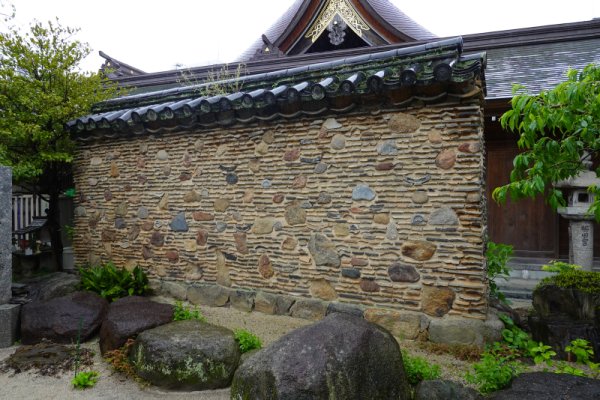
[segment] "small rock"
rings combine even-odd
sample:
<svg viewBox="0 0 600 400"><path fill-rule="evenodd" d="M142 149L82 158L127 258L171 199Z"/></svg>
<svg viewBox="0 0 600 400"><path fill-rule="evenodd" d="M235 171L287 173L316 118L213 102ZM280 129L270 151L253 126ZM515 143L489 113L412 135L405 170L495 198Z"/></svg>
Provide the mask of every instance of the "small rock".
<svg viewBox="0 0 600 400"><path fill-rule="evenodd" d="M308 248L315 262L315 266L320 266L339 267L341 263L339 255L334 245L325 235L318 233L313 233L308 244Z"/></svg>
<svg viewBox="0 0 600 400"><path fill-rule="evenodd" d="M168 153L164 150L159 150L156 155L156 158L159 160L164 161L168 159Z"/></svg>
<svg viewBox="0 0 600 400"><path fill-rule="evenodd" d="M115 221L115 228L118 229L125 229L127 226L127 224L123 218L116 218Z"/></svg>
<svg viewBox="0 0 600 400"><path fill-rule="evenodd" d="M199 230L197 233L196 239L196 243L200 246L205 246L207 243L208 235L208 231L204 230Z"/></svg>
<svg viewBox="0 0 600 400"><path fill-rule="evenodd" d="M376 196L375 192L367 185L365 184L358 184L353 190L352 194L352 198L354 201L358 201L363 200L369 201L373 200Z"/></svg>
<svg viewBox="0 0 600 400"><path fill-rule="evenodd" d="M155 246L160 247L164 245L164 235L159 232L153 232L151 236L150 243Z"/></svg>
<svg viewBox="0 0 600 400"><path fill-rule="evenodd" d="M311 282L310 288L310 292L312 296L320 299L330 301L328 300L333 300L337 297L337 293L331 284L327 280L323 279L316 279Z"/></svg>
<svg viewBox="0 0 600 400"><path fill-rule="evenodd" d="M305 176L301 175L300 175L295 178L294 179L292 183L292 188L303 188L305 187L307 183L307 179Z"/></svg>
<svg viewBox="0 0 600 400"><path fill-rule="evenodd" d="M392 220L388 225L386 229L386 239L391 240L397 240L398 238L398 231L396 225Z"/></svg>
<svg viewBox="0 0 600 400"><path fill-rule="evenodd" d="M282 245L282 249L287 250L294 250L296 247L298 243L297 244L297 240L291 237L287 237L283 242Z"/></svg>
<svg viewBox="0 0 600 400"><path fill-rule="evenodd" d="M315 167L314 172L317 174L321 174L327 171L328 167L328 165L324 163L318 163Z"/></svg>
<svg viewBox="0 0 600 400"><path fill-rule="evenodd" d="M165 254L165 258L166 256L167 260L173 263L177 262L179 259L179 255L178 251L174 250L168 250Z"/></svg>
<svg viewBox="0 0 600 400"><path fill-rule="evenodd" d="M415 267L411 265L396 262L391 265L388 269L388 274L391 280L395 282L416 282L420 280L420 276Z"/></svg>
<svg viewBox="0 0 600 400"><path fill-rule="evenodd" d="M341 134L337 134L333 136L333 137L330 145L332 149L336 150L340 150L344 148L346 144L346 137Z"/></svg>
<svg viewBox="0 0 600 400"><path fill-rule="evenodd" d="M455 211L448 207L443 207L436 210L431 214L429 221L430 225L458 225L459 221Z"/></svg>
<svg viewBox="0 0 600 400"><path fill-rule="evenodd" d="M231 185L236 184L238 181L238 177L235 173L231 172L226 175L226 182Z"/></svg>
<svg viewBox="0 0 600 400"><path fill-rule="evenodd" d="M350 226L346 223L336 223L338 224L334 224L333 228L334 234L338 237L345 237L349 235L350 233Z"/></svg>
<svg viewBox="0 0 600 400"><path fill-rule="evenodd" d="M184 202L188 203L195 202L199 202L202 198L200 194L194 190L193 190L186 192L183 197Z"/></svg>
<svg viewBox="0 0 600 400"><path fill-rule="evenodd" d="M456 161L456 155L454 151L455 150L448 149L441 151L436 158L435 162L438 167L444 169L449 169L453 167Z"/></svg>
<svg viewBox="0 0 600 400"><path fill-rule="evenodd" d="M175 232L187 232L189 228L186 220L185 213L183 212L179 212L173 219L170 224L170 228Z"/></svg>
<svg viewBox="0 0 600 400"><path fill-rule="evenodd" d="M425 313L432 316L441 317L448 313L448 312L452 307L455 297L455 293L452 289L445 287L438 287L424 286L422 290L422 308Z"/></svg>
<svg viewBox="0 0 600 400"><path fill-rule="evenodd" d="M392 155L396 155L399 153L398 152L395 140L388 140L379 143L376 148L378 153L378 154L386 156Z"/></svg>
<svg viewBox="0 0 600 400"><path fill-rule="evenodd" d="M421 121L416 117L410 114L404 113L398 113L389 118L388 126L391 132L396 133L409 133L417 131L421 125Z"/></svg>
<svg viewBox="0 0 600 400"><path fill-rule="evenodd" d="M412 197L412 201L417 204L423 204L427 202L428 200L428 196L427 192L423 191L417 191L413 193Z"/></svg>
<svg viewBox="0 0 600 400"><path fill-rule="evenodd" d="M442 143L442 136L440 132L438 131L431 131L430 133L429 131L428 138L429 142L433 144L437 144Z"/></svg>
<svg viewBox="0 0 600 400"><path fill-rule="evenodd" d="M306 221L306 214L305 210L296 204L294 204L286 208L285 215L286 222L291 226L304 224Z"/></svg>
<svg viewBox="0 0 600 400"><path fill-rule="evenodd" d="M368 260L359 258L357 257L352 257L351 260L351 265L356 266L368 266L369 263Z"/></svg>
<svg viewBox="0 0 600 400"><path fill-rule="evenodd" d="M229 208L230 204L230 200L222 198L215 200L213 206L215 211L218 212L224 212Z"/></svg>
<svg viewBox="0 0 600 400"><path fill-rule="evenodd" d="M322 204L327 204L331 202L332 200L332 196L326 192L320 192L318 197L317 199L317 203Z"/></svg>
<svg viewBox="0 0 600 400"><path fill-rule="evenodd" d="M418 226L425 225L427 222L425 218L422 214L416 214L412 217L411 222L411 224L414 225Z"/></svg>
<svg viewBox="0 0 600 400"><path fill-rule="evenodd" d="M271 181L268 179L264 179L261 184L262 187L266 189L270 188L272 185Z"/></svg>
<svg viewBox="0 0 600 400"><path fill-rule="evenodd" d="M338 129L342 127L342 123L341 125L335 118L327 118L322 125L322 128L324 128L328 130Z"/></svg>
<svg viewBox="0 0 600 400"><path fill-rule="evenodd" d="M383 162L376 165L375 168L378 171L388 171L394 169L395 166L393 162Z"/></svg>
<svg viewBox="0 0 600 400"><path fill-rule="evenodd" d="M372 279L364 278L360 281L360 289L366 292L377 292L380 290L380 286Z"/></svg>
<svg viewBox="0 0 600 400"><path fill-rule="evenodd" d="M196 221L213 221L214 219L214 215L211 213L209 213L201 211L196 211L191 215L193 215L193 219Z"/></svg>
<svg viewBox="0 0 600 400"><path fill-rule="evenodd" d="M227 229L228 225L228 224L222 221L216 221L215 225L215 229L217 233L223 232Z"/></svg>
<svg viewBox="0 0 600 400"><path fill-rule="evenodd" d="M341 271L341 275L344 277L352 279L356 279L360 278L361 274L360 270L353 268L343 268Z"/></svg>
<svg viewBox="0 0 600 400"><path fill-rule="evenodd" d="M283 202L285 198L285 197L282 193L278 193L274 195L272 200L273 200L274 203L278 204Z"/></svg>
<svg viewBox="0 0 600 400"><path fill-rule="evenodd" d="M300 150L299 148L295 148L290 150L289 150L284 153L283 160L289 162L297 160L300 158Z"/></svg>
<svg viewBox="0 0 600 400"><path fill-rule="evenodd" d="M375 214L373 218L374 223L378 224L387 225L390 221L390 217L388 213L378 213L380 214Z"/></svg>
<svg viewBox="0 0 600 400"><path fill-rule="evenodd" d="M246 233L242 232L235 232L233 234L236 245L236 248L238 252L242 254L246 254L248 253L248 249L246 240Z"/></svg>
<svg viewBox="0 0 600 400"><path fill-rule="evenodd" d="M253 228L253 233L258 234L270 234L273 230L273 224L274 222L272 218L257 218L254 223Z"/></svg>
<svg viewBox="0 0 600 400"><path fill-rule="evenodd" d="M259 272L263 278L268 279L269 279L274 276L274 271L269 257L267 254L263 254L259 257L258 264L258 268Z"/></svg>
<svg viewBox="0 0 600 400"><path fill-rule="evenodd" d="M426 241L407 241L402 245L401 250L402 254L407 257L411 258L417 261L426 261L431 259L437 248L436 244Z"/></svg>

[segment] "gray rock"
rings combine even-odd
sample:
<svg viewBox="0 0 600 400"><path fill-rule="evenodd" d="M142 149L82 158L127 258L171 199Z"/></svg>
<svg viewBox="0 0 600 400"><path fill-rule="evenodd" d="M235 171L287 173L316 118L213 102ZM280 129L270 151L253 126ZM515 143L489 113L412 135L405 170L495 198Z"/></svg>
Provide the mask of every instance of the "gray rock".
<svg viewBox="0 0 600 400"><path fill-rule="evenodd" d="M290 315L294 317L299 318L313 320L319 320L323 318L327 314L328 303L320 300L308 299L301 298L303 299L297 299L296 301L290 309Z"/></svg>
<svg viewBox="0 0 600 400"><path fill-rule="evenodd" d="M415 267L411 265L399 263L393 263L388 269L388 274L391 280L395 282L416 282L420 280L420 276Z"/></svg>
<svg viewBox="0 0 600 400"><path fill-rule="evenodd" d="M205 305L213 307L220 307L228 304L229 300L230 290L219 285L209 284L204 285L197 285L189 286L187 290L187 299L193 304Z"/></svg>
<svg viewBox="0 0 600 400"><path fill-rule="evenodd" d="M145 207L141 206L143 207L138 208L138 218L141 219L146 219L150 215L150 211Z"/></svg>
<svg viewBox="0 0 600 400"><path fill-rule="evenodd" d="M340 150L344 148L346 143L346 139L344 135L340 134L336 134L332 139L330 147L335 150Z"/></svg>
<svg viewBox="0 0 600 400"><path fill-rule="evenodd" d="M377 145L377 150L378 154L383 155L397 155L398 153L396 142L393 140L389 140L382 142Z"/></svg>
<svg viewBox="0 0 600 400"><path fill-rule="evenodd" d="M440 343L466 345L476 345L481 346L487 343L491 343L500 339L502 330L504 329L504 325L495 314L488 314L488 318L486 321L464 318L447 316L443 318L432 318L429 325L429 340L435 343Z"/></svg>
<svg viewBox="0 0 600 400"><path fill-rule="evenodd" d="M419 383L415 390L415 400L483 400L484 398L475 390L471 388L465 387L459 383L447 380L426 380Z"/></svg>
<svg viewBox="0 0 600 400"><path fill-rule="evenodd" d="M173 322L145 331L139 334L130 353L130 359L138 375L149 382L157 386L170 389L185 390L202 390L223 388L229 386L240 359L240 350L231 330L195 320Z"/></svg>
<svg viewBox="0 0 600 400"><path fill-rule="evenodd" d="M352 198L354 201L358 201L363 200L369 201L373 200L376 196L376 194L368 185L364 184L358 184L353 190L352 194Z"/></svg>
<svg viewBox="0 0 600 400"><path fill-rule="evenodd" d="M360 278L361 274L360 270L353 268L343 268L341 272L341 274L344 278L345 277L353 279L357 279Z"/></svg>
<svg viewBox="0 0 600 400"><path fill-rule="evenodd" d="M170 296L176 299L181 300L186 300L187 296L187 286L185 283L173 281L162 281L161 291L165 295Z"/></svg>
<svg viewBox="0 0 600 400"><path fill-rule="evenodd" d="M227 228L228 227L227 223L226 223L222 221L216 221L215 226L216 233L217 232L224 232Z"/></svg>
<svg viewBox="0 0 600 400"><path fill-rule="evenodd" d="M516 377L512 382L510 388L497 392L488 397L491 400L551 400L555 399L584 400L596 400L600 399L600 380L582 377L566 374L557 374L546 372L534 372L532 373L524 373Z"/></svg>
<svg viewBox="0 0 600 400"><path fill-rule="evenodd" d="M3 321L0 324L0 348L4 348L12 346L18 338L19 320L21 305L19 304L0 304L0 321Z"/></svg>
<svg viewBox="0 0 600 400"><path fill-rule="evenodd" d="M392 220L388 225L386 229L386 238L389 240L394 240L398 239L398 231L396 225Z"/></svg>
<svg viewBox="0 0 600 400"><path fill-rule="evenodd" d="M262 291L257 291L254 301L254 310L263 313L272 315L276 313L276 308L278 295L273 294Z"/></svg>
<svg viewBox="0 0 600 400"><path fill-rule="evenodd" d="M328 130L333 129L338 129L342 127L342 123L341 125L335 118L327 118L323 123L322 127Z"/></svg>
<svg viewBox="0 0 600 400"><path fill-rule="evenodd" d="M254 299L257 293L253 291L243 290L232 290L229 297L231 306L241 311L249 312L253 310L254 304Z"/></svg>
<svg viewBox="0 0 600 400"><path fill-rule="evenodd" d="M157 303L146 298L137 296L129 296L117 300L110 304L107 315L101 326L99 343L101 352L103 354L108 351L117 349L123 346L129 338L133 338L141 332L164 324L169 323L173 320L173 306L168 304Z"/></svg>
<svg viewBox="0 0 600 400"><path fill-rule="evenodd" d="M326 315L329 315L335 313L344 313L356 316L362 318L364 313L363 309L358 306L343 303L331 302L328 306L327 310Z"/></svg>
<svg viewBox="0 0 600 400"><path fill-rule="evenodd" d="M76 292L81 281L77 275L61 272L56 272L43 276L34 278L26 281L25 284L25 289L28 293L28 297L34 301L38 301L49 300L57 297L61 297Z"/></svg>
<svg viewBox="0 0 600 400"><path fill-rule="evenodd" d="M58 343L71 343L76 341L79 333L81 341L85 341L92 337L98 330L106 314L108 306L107 301L96 294L91 292L76 292L69 295L48 300L29 303L23 306L21 318L21 335L23 344L34 344L46 339Z"/></svg>
<svg viewBox="0 0 600 400"><path fill-rule="evenodd" d="M12 232L11 228L12 214L12 171L10 167L0 166L0 304L8 303L12 296L12 261L11 236Z"/></svg>
<svg viewBox="0 0 600 400"><path fill-rule="evenodd" d="M333 243L324 235L319 233L312 234L308 244L308 248L315 262L315 266L322 266L339 267L341 263L341 260Z"/></svg>
<svg viewBox="0 0 600 400"><path fill-rule="evenodd" d="M247 359L236 372L231 386L231 398L242 399L273 399L288 400L333 399L406 400L410 398L409 388L405 375L399 346L393 337L385 330L358 317L336 312L320 322L295 330Z"/></svg>
<svg viewBox="0 0 600 400"><path fill-rule="evenodd" d="M179 212L173 219L170 224L170 228L175 232L187 232L189 229L186 219L185 213L183 212Z"/></svg>
<svg viewBox="0 0 600 400"><path fill-rule="evenodd" d="M266 189L266 188L270 188L272 185L271 181L267 179L265 179L264 181L263 179L261 186Z"/></svg>
<svg viewBox="0 0 600 400"><path fill-rule="evenodd" d="M322 163L318 163L315 167L314 172L317 174L321 174L327 171L328 167L328 164Z"/></svg>
<svg viewBox="0 0 600 400"><path fill-rule="evenodd" d="M429 219L429 223L432 225L458 225L459 221L455 211L448 207L444 207L439 209L438 209L432 213Z"/></svg>

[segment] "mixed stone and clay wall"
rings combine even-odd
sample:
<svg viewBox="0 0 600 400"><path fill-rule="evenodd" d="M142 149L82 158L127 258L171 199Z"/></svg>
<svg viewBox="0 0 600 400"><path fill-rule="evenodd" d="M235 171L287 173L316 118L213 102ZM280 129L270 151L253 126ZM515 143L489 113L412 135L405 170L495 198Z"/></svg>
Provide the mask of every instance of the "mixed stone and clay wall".
<svg viewBox="0 0 600 400"><path fill-rule="evenodd" d="M366 113L315 119L307 118L179 133L163 133L129 139L108 139L90 144L82 144L75 164L76 186L79 196L76 217L75 247L77 263L113 260L118 265L142 265L152 277L190 282L208 282L235 288L259 288L267 292L403 310L419 311L435 317L451 314L483 319L487 309L483 267L483 233L485 229L483 174L482 115L478 99L458 104L445 104L397 111Z"/></svg>

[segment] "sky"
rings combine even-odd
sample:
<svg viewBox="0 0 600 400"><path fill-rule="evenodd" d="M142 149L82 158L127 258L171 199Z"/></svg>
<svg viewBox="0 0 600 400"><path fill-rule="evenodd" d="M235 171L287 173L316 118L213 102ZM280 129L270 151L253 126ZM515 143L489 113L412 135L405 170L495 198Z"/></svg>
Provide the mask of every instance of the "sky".
<svg viewBox="0 0 600 400"><path fill-rule="evenodd" d="M26 28L33 19L44 22L58 17L62 25L81 28L76 38L89 44L93 51L81 67L86 70L97 70L105 60L97 54L100 49L110 56L147 72L171 70L179 66L186 68L233 61L266 30L295 0L173 0L168 1L146 0L104 0L100 1L78 0L12 0L17 12L14 24ZM390 0L399 8L414 20L440 37L587 20L600 17L600 0L571 0L567 1L513 0L492 1L486 0L420 1Z"/></svg>

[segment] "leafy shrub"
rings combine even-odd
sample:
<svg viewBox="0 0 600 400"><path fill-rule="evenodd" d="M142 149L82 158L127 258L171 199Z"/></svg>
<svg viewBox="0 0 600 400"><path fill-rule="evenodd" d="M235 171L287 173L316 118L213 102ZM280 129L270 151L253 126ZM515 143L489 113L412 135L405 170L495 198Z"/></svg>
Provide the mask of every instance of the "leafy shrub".
<svg viewBox="0 0 600 400"><path fill-rule="evenodd" d="M76 389L81 389L81 390L93 387L96 383L99 377L99 373L95 371L83 371L77 373L71 382Z"/></svg>
<svg viewBox="0 0 600 400"><path fill-rule="evenodd" d="M195 307L191 308L184 306L181 301L177 301L174 308L173 319L174 321L189 320L196 320L206 322L206 318L202 314L200 310Z"/></svg>
<svg viewBox="0 0 600 400"><path fill-rule="evenodd" d="M600 294L600 272L576 270L569 270L560 272L556 275L545 278L539 283L536 289L548 285L554 285L563 288L573 288L581 291L582 292L594 294Z"/></svg>
<svg viewBox="0 0 600 400"><path fill-rule="evenodd" d="M417 356L412 356L405 351L402 351L403 362L406 375L409 383L413 386L424 380L433 380L438 378L441 374L439 365L435 364L431 364L424 358Z"/></svg>
<svg viewBox="0 0 600 400"><path fill-rule="evenodd" d="M510 360L509 358L501 357L489 352L483 352L481 361L472 365L473 371L467 372L466 377L467 382L477 385L478 389L481 393L490 393L504 388L508 386L514 377L515 377L523 370L523 366L517 361Z"/></svg>
<svg viewBox="0 0 600 400"><path fill-rule="evenodd" d="M111 261L101 266L83 268L79 268L79 272L81 279L81 289L88 290L97 293L110 302L122 297L134 295L145 295L149 290L147 274L138 265L130 272L123 268L117 268Z"/></svg>
<svg viewBox="0 0 600 400"><path fill-rule="evenodd" d="M238 329L234 331L235 339L238 343L241 353L245 353L252 350L262 348L262 344L260 338L247 330L243 329Z"/></svg>
<svg viewBox="0 0 600 400"><path fill-rule="evenodd" d="M565 272L576 270L580 270L582 267L578 265L555 260L553 260L547 265L543 265L542 268L543 271L560 273Z"/></svg>
<svg viewBox="0 0 600 400"><path fill-rule="evenodd" d="M507 346L522 353L526 355L530 347L537 345L537 343L531 340L529 334L524 331L517 326L511 318L503 314L500 314L499 317L505 325L505 329L502 330L502 335L503 339Z"/></svg>
<svg viewBox="0 0 600 400"><path fill-rule="evenodd" d="M513 252L513 246L497 243L499 244L490 241L487 245L486 255L487 263L487 275L489 283L490 292L490 296L498 298L501 302L506 302L506 296L499 290L495 281L497 278L501 278L505 279L509 276L511 268L506 265Z"/></svg>
<svg viewBox="0 0 600 400"><path fill-rule="evenodd" d="M569 345L565 347L565 351L572 354L576 356L576 363L587 364L592 360L594 356L594 352L590 344L587 340L583 339L576 339L571 341ZM569 355L570 360L570 354Z"/></svg>
<svg viewBox="0 0 600 400"><path fill-rule="evenodd" d="M556 352L552 350L552 347L544 344L540 342L536 345L534 341L533 344L529 346L528 351L528 355L534 360L535 364L539 364L545 362L549 366L553 365L551 359L556 356Z"/></svg>

